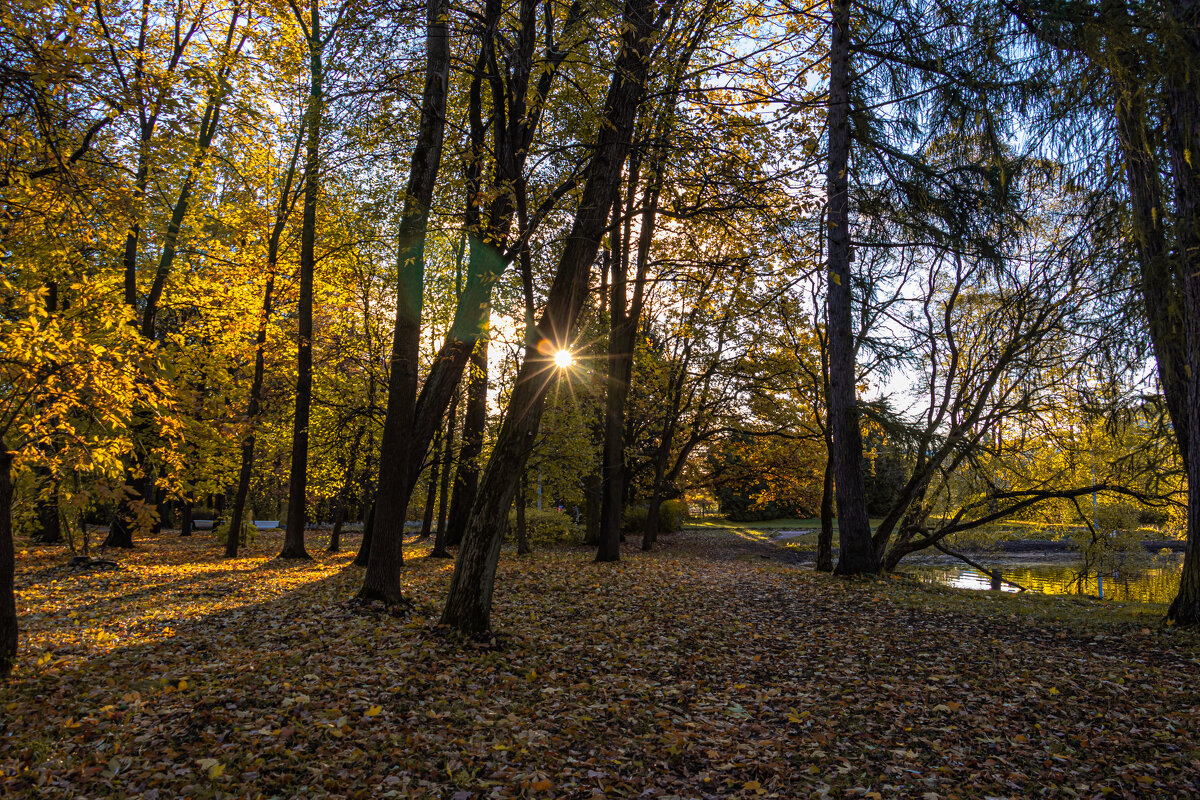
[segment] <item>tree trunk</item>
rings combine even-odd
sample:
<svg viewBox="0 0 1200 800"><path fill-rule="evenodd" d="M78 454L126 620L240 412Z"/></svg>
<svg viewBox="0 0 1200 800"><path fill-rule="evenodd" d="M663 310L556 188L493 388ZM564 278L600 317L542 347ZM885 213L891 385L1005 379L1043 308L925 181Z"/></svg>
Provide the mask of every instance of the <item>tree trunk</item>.
<svg viewBox="0 0 1200 800"><path fill-rule="evenodd" d="M630 228L628 223L622 236L619 221L629 209L618 200L612 212L613 222L610 234L612 245L610 296L610 320L602 459L602 485L599 539L595 562L619 561L625 473L624 454L624 412L629 389L632 337L628 335L626 286ZM637 167L631 165L631 183L636 180ZM631 206L633 192L629 192Z"/></svg>
<svg viewBox="0 0 1200 800"><path fill-rule="evenodd" d="M346 503L344 498L339 498L334 511L333 526L331 531L329 543L325 551L332 554L340 552L340 544L341 534L346 514Z"/></svg>
<svg viewBox="0 0 1200 800"><path fill-rule="evenodd" d="M180 536L192 536L193 501L187 499L184 503L181 509L180 532Z"/></svg>
<svg viewBox="0 0 1200 800"><path fill-rule="evenodd" d="M239 477L231 518L231 534L226 541L225 556L232 558L237 556L240 536L233 533L240 532L252 474L256 439L255 426L261 410L261 396L265 373L265 361L266 327L271 311L274 277L273 271L268 277L263 298L261 316L255 341L255 364L247 412L248 431L242 447Z"/></svg>
<svg viewBox="0 0 1200 800"><path fill-rule="evenodd" d="M456 425L459 396L457 392L452 399L448 413L442 466L437 528L437 536L444 539L446 530L448 509L449 481L453 459L453 445Z"/></svg>
<svg viewBox="0 0 1200 800"><path fill-rule="evenodd" d="M312 327L317 205L320 186L320 140L323 111L323 71L319 5L313 0L309 25L310 94L306 111L305 184L301 238L299 295L297 313L298 339L297 376L285 541L279 557L286 559L310 559L305 544L309 426L312 395Z"/></svg>
<svg viewBox="0 0 1200 800"><path fill-rule="evenodd" d="M517 555L525 555L531 552L528 542L528 534L526 513L528 500L528 476L526 471L521 477L518 484L515 506L517 550Z"/></svg>
<svg viewBox="0 0 1200 800"><path fill-rule="evenodd" d="M642 551L650 552L657 541L659 523L659 516L662 503L662 495L660 487L656 484L651 493L647 508L646 526L643 534Z"/></svg>
<svg viewBox="0 0 1200 800"><path fill-rule="evenodd" d="M822 495L820 511L820 528L818 536L816 560L815 567L817 571L833 572L832 548L834 508L833 475L832 456L827 456L822 485Z"/></svg>
<svg viewBox="0 0 1200 800"><path fill-rule="evenodd" d="M440 429L434 440L430 469L430 473L422 522L419 539L424 540L430 536L432 529L441 463L442 435Z"/></svg>
<svg viewBox="0 0 1200 800"><path fill-rule="evenodd" d="M866 507L862 460L862 444L856 397L854 336L852 314L848 188L850 137L848 114L850 73L850 0L833 0L832 9L829 104L828 108L829 158L827 178L828 194L828 255L829 277L827 294L830 366L829 417L834 446L831 455L836 485L840 553L835 573L845 575L879 573L879 561L873 545Z"/></svg>
<svg viewBox="0 0 1200 800"><path fill-rule="evenodd" d="M603 489L603 479L600 465L589 473L587 477L585 509L585 533L584 544L590 546L598 546L600 539L600 524Z"/></svg>
<svg viewBox="0 0 1200 800"><path fill-rule="evenodd" d="M568 236L537 332L539 349L549 353L572 340L577 331L579 315L588 293L590 269L598 251L619 186L632 135L635 116L643 98L650 57L650 36L655 29L653 0L630 0L625 4L622 43L572 230ZM468 634L488 630L495 574L507 513L524 461L539 426L550 366L548 358L525 359L516 377L513 392L493 453L483 474L461 546L441 622Z"/></svg>
<svg viewBox="0 0 1200 800"><path fill-rule="evenodd" d="M471 375L458 465L455 475L446 535L446 546L457 546L461 543L463 532L478 488L479 460L482 450L484 431L486 423L488 372L488 339L485 335L480 339L472 353L470 361Z"/></svg>
<svg viewBox="0 0 1200 800"><path fill-rule="evenodd" d="M364 567L368 566L374 535L375 511L377 503L372 501L364 523L363 535L359 550L353 563L355 566Z"/></svg>
<svg viewBox="0 0 1200 800"><path fill-rule="evenodd" d="M133 529L136 525L136 519L134 515L126 513L122 507L137 497L145 498L150 496L150 492L146 486L146 478L142 478L135 481L130 474L129 479L130 497L124 500L118 501L117 509L112 518L108 534L100 547L116 547L126 549L132 549L134 545L132 538Z"/></svg>
<svg viewBox="0 0 1200 800"><path fill-rule="evenodd" d="M1200 627L1200 281L1200 0L1177 0L1169 5L1168 19L1175 27L1184 50L1173 62L1166 83L1170 133L1169 144L1175 181L1175 204L1178 249L1181 255L1189 361L1188 386L1188 518L1187 541L1179 592L1167 611L1167 618L1179 626Z"/></svg>
<svg viewBox="0 0 1200 800"><path fill-rule="evenodd" d="M33 538L38 542L44 544L62 544L63 538L58 501L57 485L49 486L49 498L43 499L39 496L36 502L38 529ZM38 467L34 472L42 479L38 482L49 484L53 482L53 477L48 469Z"/></svg>
<svg viewBox="0 0 1200 800"><path fill-rule="evenodd" d="M1149 89L1144 84L1135 54L1126 50L1118 55L1115 66L1110 69L1116 96L1115 110L1118 138L1125 163L1131 213L1140 268L1143 303L1165 402L1185 466L1189 458L1188 385L1188 355L1185 311L1178 299L1184 294L1181 276L1168 250L1164 228L1167 213L1163 205L1160 172L1147 129L1147 108L1143 94Z"/></svg>
<svg viewBox="0 0 1200 800"><path fill-rule="evenodd" d="M18 642L18 624L15 600L15 560L11 513L13 490L11 471L12 457L4 440L0 438L0 679L7 678L16 659Z"/></svg>
<svg viewBox="0 0 1200 800"><path fill-rule="evenodd" d="M412 463L424 459L424 449L411 439L416 415L420 333L424 270L424 252L428 215L443 150L450 57L447 0L427 0L426 67L420 118L399 234L397 306L390 365L388 403L382 437L374 530L367 570L359 597L392 604L401 602L400 573L403 563L403 530L409 498L417 475Z"/></svg>

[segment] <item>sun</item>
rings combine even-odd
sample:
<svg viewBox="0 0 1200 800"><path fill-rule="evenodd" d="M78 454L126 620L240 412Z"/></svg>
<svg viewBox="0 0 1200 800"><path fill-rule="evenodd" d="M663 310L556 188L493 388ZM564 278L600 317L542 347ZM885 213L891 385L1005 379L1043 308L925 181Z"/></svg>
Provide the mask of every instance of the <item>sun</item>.
<svg viewBox="0 0 1200 800"><path fill-rule="evenodd" d="M576 362L573 355L569 350L563 349L555 351L554 360L556 367L563 369L571 367Z"/></svg>

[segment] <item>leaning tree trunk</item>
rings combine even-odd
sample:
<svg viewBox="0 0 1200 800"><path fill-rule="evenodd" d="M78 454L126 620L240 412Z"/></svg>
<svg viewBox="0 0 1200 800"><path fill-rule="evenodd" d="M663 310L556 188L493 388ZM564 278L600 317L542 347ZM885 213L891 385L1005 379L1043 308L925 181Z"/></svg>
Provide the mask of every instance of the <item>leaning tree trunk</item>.
<svg viewBox="0 0 1200 800"><path fill-rule="evenodd" d="M575 220L547 298L545 311L536 331L539 349L549 352L569 342L577 332L579 316L588 293L591 266L596 257L621 180L621 173L630 146L635 116L643 98L650 57L650 37L655 29L656 3L651 0L628 0L625 5L622 43ZM463 632L474 633L489 629L495 574L509 506L531 442L538 432L551 365L549 357L526 359L519 370L493 453L483 476L456 564L441 622Z"/></svg>
<svg viewBox="0 0 1200 800"><path fill-rule="evenodd" d="M829 415L833 444L832 458L836 485L840 552L835 573L846 575L879 573L879 562L873 545L866 507L862 459L862 442L856 401L854 339L851 302L850 247L847 169L849 165L850 135L848 120L850 71L850 0L833 0L832 11L829 100L828 105L829 154L827 178L828 194L828 259L829 277L827 294L830 365Z"/></svg>
<svg viewBox="0 0 1200 800"><path fill-rule="evenodd" d="M12 456L4 441L0 438L0 679L6 678L11 670L17 654L18 638L18 624L15 600L15 563L11 511L13 488L11 472Z"/></svg>
<svg viewBox="0 0 1200 800"><path fill-rule="evenodd" d="M310 92L306 114L305 184L301 238L299 295L297 313L298 336L297 377L289 483L288 508L284 546L279 557L289 559L310 559L305 544L309 426L312 395L312 326L317 204L320 186L320 130L323 113L323 71L319 8L318 3L312 0L309 36Z"/></svg>
<svg viewBox="0 0 1200 800"><path fill-rule="evenodd" d="M1178 249L1181 254L1189 360L1188 389L1188 455L1186 459L1188 479L1188 531L1180 590L1167 612L1168 619L1181 626L1200 627L1200 0L1177 0L1169 5L1168 19L1175 27L1183 51L1173 64L1166 83L1170 131L1171 166L1175 177L1175 205Z"/></svg>
<svg viewBox="0 0 1200 800"><path fill-rule="evenodd" d="M391 604L403 602L399 579L403 561L403 532L408 503L416 477L410 452L413 442L404 440L412 434L416 415L425 241L429 210L441 160L445 124L450 58L447 0L427 0L426 65L419 127L410 167L410 174L399 233L397 303L389 376L389 395L382 437L374 524L366 574L358 596L367 600L378 600Z"/></svg>

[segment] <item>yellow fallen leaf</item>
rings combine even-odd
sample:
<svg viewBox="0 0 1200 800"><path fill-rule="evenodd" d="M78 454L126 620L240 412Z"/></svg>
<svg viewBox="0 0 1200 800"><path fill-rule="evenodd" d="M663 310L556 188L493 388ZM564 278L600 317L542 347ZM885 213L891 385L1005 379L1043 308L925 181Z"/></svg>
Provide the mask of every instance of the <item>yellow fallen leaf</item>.
<svg viewBox="0 0 1200 800"><path fill-rule="evenodd" d="M374 717L379 715L382 710L381 706L377 705L373 705L368 708L366 712L366 716L370 717Z"/></svg>

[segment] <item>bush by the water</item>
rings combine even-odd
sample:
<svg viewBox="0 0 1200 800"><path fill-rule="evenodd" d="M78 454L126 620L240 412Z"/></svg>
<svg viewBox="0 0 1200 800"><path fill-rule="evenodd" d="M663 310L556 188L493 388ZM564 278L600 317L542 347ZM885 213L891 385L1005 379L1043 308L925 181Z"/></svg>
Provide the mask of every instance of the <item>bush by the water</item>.
<svg viewBox="0 0 1200 800"><path fill-rule="evenodd" d="M686 501L682 499L667 500L660 504L658 519L658 533L673 533L679 531L688 516L688 507ZM623 528L630 532L641 532L645 530L648 516L648 508L643 506L627 508L623 516Z"/></svg>
<svg viewBox="0 0 1200 800"><path fill-rule="evenodd" d="M583 543L583 527L573 523L571 516L562 511L555 509L542 510L526 509L525 516L528 539L531 545L573 544ZM508 527L511 535L515 537L516 525L516 510L509 512Z"/></svg>

